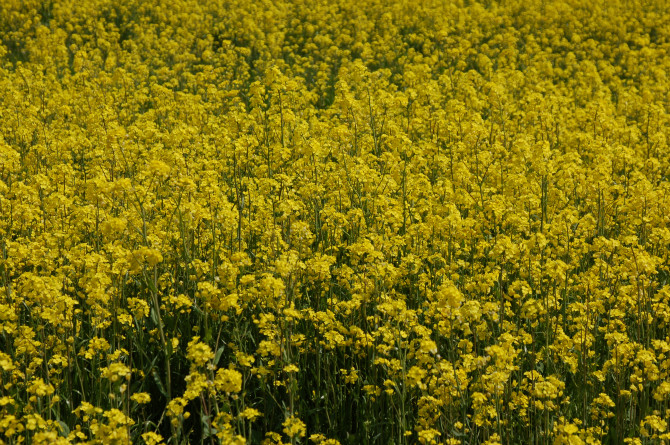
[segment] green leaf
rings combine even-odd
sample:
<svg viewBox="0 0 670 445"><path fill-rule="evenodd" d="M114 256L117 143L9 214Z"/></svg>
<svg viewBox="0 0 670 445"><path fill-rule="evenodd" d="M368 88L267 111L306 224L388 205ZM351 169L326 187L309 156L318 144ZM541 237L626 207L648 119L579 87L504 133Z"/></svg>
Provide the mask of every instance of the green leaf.
<svg viewBox="0 0 670 445"><path fill-rule="evenodd" d="M58 420L57 422L61 428L61 432L62 436L67 436L70 434L70 430L67 424L61 420Z"/></svg>
<svg viewBox="0 0 670 445"><path fill-rule="evenodd" d="M202 414L201 417L202 430L203 434L203 439L206 439L216 435L218 431L214 428L211 425L211 415L206 415Z"/></svg>
<svg viewBox="0 0 670 445"><path fill-rule="evenodd" d="M157 386L161 394L166 398L168 397L167 391L162 383L159 375L157 371L157 368L153 368L152 371L152 375Z"/></svg>
<svg viewBox="0 0 670 445"><path fill-rule="evenodd" d="M221 357L224 350L224 346L222 346L218 348L215 355L213 363L214 365L218 365L218 363Z"/></svg>

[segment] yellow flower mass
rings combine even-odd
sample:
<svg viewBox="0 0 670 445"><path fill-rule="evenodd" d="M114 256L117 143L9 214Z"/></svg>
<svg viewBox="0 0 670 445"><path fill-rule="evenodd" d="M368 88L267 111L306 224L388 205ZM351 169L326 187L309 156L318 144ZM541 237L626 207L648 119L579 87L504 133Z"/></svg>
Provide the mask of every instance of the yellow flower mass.
<svg viewBox="0 0 670 445"><path fill-rule="evenodd" d="M665 0L122 0L2 0L0 14L0 444L190 444L517 444L669 443L670 406L670 12Z"/></svg>

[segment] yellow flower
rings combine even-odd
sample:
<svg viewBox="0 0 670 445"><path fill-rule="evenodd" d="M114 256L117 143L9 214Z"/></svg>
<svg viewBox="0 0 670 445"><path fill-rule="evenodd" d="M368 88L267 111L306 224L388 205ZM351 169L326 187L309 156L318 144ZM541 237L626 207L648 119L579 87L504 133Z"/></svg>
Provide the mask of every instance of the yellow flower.
<svg viewBox="0 0 670 445"><path fill-rule="evenodd" d="M148 433L143 433L141 436L146 445L157 445L163 442L163 438L160 434L153 432L146 432Z"/></svg>
<svg viewBox="0 0 670 445"><path fill-rule="evenodd" d="M247 367L253 366L252 365L254 361L254 357L251 355L249 355L239 351L238 350L235 354L236 361L242 366Z"/></svg>
<svg viewBox="0 0 670 445"><path fill-rule="evenodd" d="M289 373L296 373L300 370L299 369L296 365L292 364L288 365L283 368L284 372Z"/></svg>
<svg viewBox="0 0 670 445"><path fill-rule="evenodd" d="M289 416L283 423L283 432L290 438L298 437L299 438L306 436L306 425L298 418L294 416Z"/></svg>
<svg viewBox="0 0 670 445"><path fill-rule="evenodd" d="M214 354L209 346L199 341L200 337L196 336L188 343L187 350L187 356L188 360L196 366L199 367L203 366L210 362L214 358Z"/></svg>
<svg viewBox="0 0 670 445"><path fill-rule="evenodd" d="M149 394L144 392L142 393L135 393L129 398L139 404L144 404L149 403L151 399Z"/></svg>
<svg viewBox="0 0 670 445"><path fill-rule="evenodd" d="M107 367L101 368L101 373L102 377L110 380L111 382L115 382L121 379L129 379L131 375L131 371L129 367L120 362L116 362L111 364Z"/></svg>
<svg viewBox="0 0 670 445"><path fill-rule="evenodd" d="M242 385L242 375L238 371L231 369L219 369L216 374L214 382L216 388L227 393L235 393L241 391Z"/></svg>
<svg viewBox="0 0 670 445"><path fill-rule="evenodd" d="M256 418L261 416L262 414L257 410L253 408L245 408L240 414L240 416L250 421L254 421Z"/></svg>
<svg viewBox="0 0 670 445"><path fill-rule="evenodd" d="M131 311L134 317L139 320L143 319L149 315L149 306L147 302L143 300L136 298L128 298L128 304Z"/></svg>
<svg viewBox="0 0 670 445"><path fill-rule="evenodd" d="M27 389L28 393L33 394L37 396L45 396L53 394L55 390L53 386L44 382L43 378L38 378L33 380L30 384Z"/></svg>

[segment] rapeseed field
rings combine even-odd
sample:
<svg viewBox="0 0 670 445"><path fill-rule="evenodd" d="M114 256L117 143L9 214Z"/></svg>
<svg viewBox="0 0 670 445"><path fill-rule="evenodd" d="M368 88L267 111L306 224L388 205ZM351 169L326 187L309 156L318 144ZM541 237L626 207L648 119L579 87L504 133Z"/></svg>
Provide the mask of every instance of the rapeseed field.
<svg viewBox="0 0 670 445"><path fill-rule="evenodd" d="M0 5L0 443L5 444L572 444L669 444L670 411L670 6L663 0L1 0Z"/></svg>

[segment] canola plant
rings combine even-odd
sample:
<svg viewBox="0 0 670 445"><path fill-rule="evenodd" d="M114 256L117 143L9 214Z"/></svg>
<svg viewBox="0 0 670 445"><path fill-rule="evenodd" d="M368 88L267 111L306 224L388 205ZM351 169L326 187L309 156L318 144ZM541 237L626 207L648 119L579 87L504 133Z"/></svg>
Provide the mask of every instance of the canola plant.
<svg viewBox="0 0 670 445"><path fill-rule="evenodd" d="M670 12L664 0L121 0L2 0L0 11L0 443L6 444L452 444L667 444L670 440L670 262Z"/></svg>

